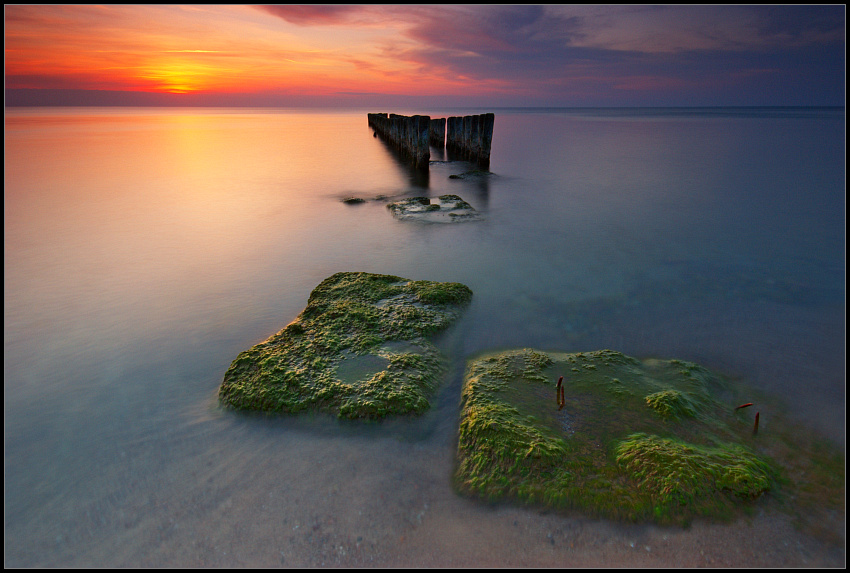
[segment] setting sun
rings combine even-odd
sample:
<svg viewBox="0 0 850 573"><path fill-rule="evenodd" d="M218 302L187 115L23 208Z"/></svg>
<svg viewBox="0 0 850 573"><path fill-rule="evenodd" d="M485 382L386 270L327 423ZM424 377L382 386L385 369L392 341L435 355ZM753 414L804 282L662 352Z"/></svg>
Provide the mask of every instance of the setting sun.
<svg viewBox="0 0 850 573"><path fill-rule="evenodd" d="M204 89L209 83L215 71L203 66L175 63L173 64L163 64L159 66L153 66L148 70L141 72L138 77L140 81L152 86L152 91L161 91L171 93L188 93Z"/></svg>

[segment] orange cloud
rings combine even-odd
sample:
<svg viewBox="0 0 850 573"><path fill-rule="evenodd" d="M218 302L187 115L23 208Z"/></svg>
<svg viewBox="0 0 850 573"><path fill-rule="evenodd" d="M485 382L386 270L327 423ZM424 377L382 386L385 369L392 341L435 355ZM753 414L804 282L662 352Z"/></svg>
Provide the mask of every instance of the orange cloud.
<svg viewBox="0 0 850 573"><path fill-rule="evenodd" d="M365 93L419 94L448 93L459 90L471 94L504 89L509 81L468 76L436 61L423 58L421 41L404 33L413 26L411 17L423 8L370 6L279 6L255 8L244 6L103 6L10 6L6 7L6 88L64 88L182 93L203 92L304 94Z"/></svg>
<svg viewBox="0 0 850 573"><path fill-rule="evenodd" d="M101 8L80 6L8 6L6 10L6 86L18 88L70 87L85 89L108 89L176 92L205 91L244 92L277 90L283 92L336 91L342 82L358 90L369 83L369 74L363 77L359 68L345 58L334 43L310 42L280 31L280 21L266 16L266 27L256 26L259 13L246 7L225 7L187 13L178 7L122 6Z"/></svg>

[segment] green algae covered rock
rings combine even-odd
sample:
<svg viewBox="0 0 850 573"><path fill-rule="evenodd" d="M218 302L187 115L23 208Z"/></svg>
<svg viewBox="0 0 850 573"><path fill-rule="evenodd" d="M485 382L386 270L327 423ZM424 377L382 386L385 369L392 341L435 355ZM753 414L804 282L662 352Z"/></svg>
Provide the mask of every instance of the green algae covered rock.
<svg viewBox="0 0 850 573"><path fill-rule="evenodd" d="M428 338L456 320L472 296L471 290L463 284L428 281L413 281L395 276L357 272L342 272L325 279L310 294L307 306L293 322L267 340L238 355L227 371L219 391L220 403L234 409L292 413L310 411L330 413L342 418L381 418L389 415L422 413L429 408L429 397L435 389L443 368L443 360Z"/></svg>
<svg viewBox="0 0 850 573"><path fill-rule="evenodd" d="M695 416L695 407L688 398L687 395L677 390L664 390L646 396L645 400L648 406L655 410L661 417L677 419L683 417L691 417Z"/></svg>
<svg viewBox="0 0 850 573"><path fill-rule="evenodd" d="M480 218L480 213L458 195L446 194L438 197L435 203L428 197L411 197L388 203L387 207L396 219L408 221L413 220L430 223L452 223L477 220Z"/></svg>
<svg viewBox="0 0 850 573"><path fill-rule="evenodd" d="M735 413L735 408L722 398L728 395L724 381L696 364L674 360L638 360L610 350L570 354L523 349L482 356L468 363L463 390L455 482L460 491L490 500L511 499L556 508L573 508L601 517L683 524L698 516L725 518L776 486L779 475L775 462L753 449L752 422ZM563 408L556 383L563 375Z"/></svg>

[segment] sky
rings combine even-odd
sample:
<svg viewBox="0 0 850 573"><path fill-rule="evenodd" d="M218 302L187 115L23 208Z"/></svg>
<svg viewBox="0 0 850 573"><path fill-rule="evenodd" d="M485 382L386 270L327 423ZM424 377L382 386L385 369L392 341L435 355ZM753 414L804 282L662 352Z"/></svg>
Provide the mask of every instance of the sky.
<svg viewBox="0 0 850 573"><path fill-rule="evenodd" d="M845 5L645 5L404 5L5 5L5 105L123 105L346 106L530 106L844 106L845 96Z"/></svg>

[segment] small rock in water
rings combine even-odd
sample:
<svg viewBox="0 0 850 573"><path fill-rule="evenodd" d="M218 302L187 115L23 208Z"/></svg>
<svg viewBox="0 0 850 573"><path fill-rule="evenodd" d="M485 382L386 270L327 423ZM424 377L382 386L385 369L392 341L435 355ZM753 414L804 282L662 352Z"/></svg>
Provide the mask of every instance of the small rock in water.
<svg viewBox="0 0 850 573"><path fill-rule="evenodd" d="M477 170L473 170L458 174L449 175L449 179L465 179L475 177L479 177L483 176L494 175L488 171Z"/></svg>
<svg viewBox="0 0 850 573"><path fill-rule="evenodd" d="M423 222L440 223L450 223L480 219L480 213L459 196L451 194L437 196L437 202L432 202L432 198L426 197L412 197L389 203L387 207L395 217L401 220L418 220Z"/></svg>

